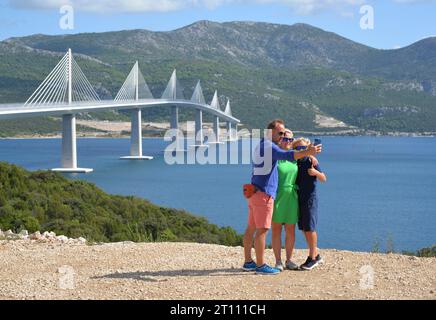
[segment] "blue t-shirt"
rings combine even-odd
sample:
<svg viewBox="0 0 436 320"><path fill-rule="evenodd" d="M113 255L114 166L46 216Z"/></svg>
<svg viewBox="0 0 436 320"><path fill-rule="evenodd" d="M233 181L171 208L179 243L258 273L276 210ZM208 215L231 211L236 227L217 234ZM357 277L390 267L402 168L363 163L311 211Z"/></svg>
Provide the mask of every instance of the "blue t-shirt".
<svg viewBox="0 0 436 320"><path fill-rule="evenodd" d="M276 196L278 185L278 179L277 160L283 160L294 161L294 150L289 151L283 150L270 140L266 139L262 139L256 149L253 159L253 169L251 183L257 187L261 191L275 198ZM268 157L268 156L272 157L263 161L262 157Z"/></svg>
<svg viewBox="0 0 436 320"><path fill-rule="evenodd" d="M298 160L298 169L297 184L299 189L298 193L300 199L306 200L310 198L316 197L316 193L317 177L313 177L308 174L308 171L312 166L311 158L307 157L302 159ZM318 165L313 167L320 172L322 172L320 167Z"/></svg>

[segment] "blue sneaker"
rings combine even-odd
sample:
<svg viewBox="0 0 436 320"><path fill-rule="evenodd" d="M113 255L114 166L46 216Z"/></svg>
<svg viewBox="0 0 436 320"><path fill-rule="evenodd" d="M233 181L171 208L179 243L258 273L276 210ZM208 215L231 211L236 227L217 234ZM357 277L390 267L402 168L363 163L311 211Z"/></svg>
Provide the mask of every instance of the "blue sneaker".
<svg viewBox="0 0 436 320"><path fill-rule="evenodd" d="M256 263L253 261L249 262L245 262L242 268L245 271L251 272L252 271L256 271Z"/></svg>
<svg viewBox="0 0 436 320"><path fill-rule="evenodd" d="M256 267L256 274L267 275L278 275L280 272L280 270L269 266L270 265L264 264L262 266L258 267Z"/></svg>

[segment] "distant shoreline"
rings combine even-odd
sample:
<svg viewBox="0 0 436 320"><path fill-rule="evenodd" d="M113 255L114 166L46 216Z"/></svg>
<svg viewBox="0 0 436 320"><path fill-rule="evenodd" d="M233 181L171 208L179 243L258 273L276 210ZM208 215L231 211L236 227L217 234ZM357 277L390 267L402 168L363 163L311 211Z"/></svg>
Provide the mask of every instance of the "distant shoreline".
<svg viewBox="0 0 436 320"><path fill-rule="evenodd" d="M414 132L410 133L406 132L390 132L386 133L376 132L352 133L324 132L314 132L294 131L294 135L321 136L327 136L350 137L366 137L370 136L377 137L426 137L430 138L436 136L436 132L432 132L418 133Z"/></svg>
<svg viewBox="0 0 436 320"><path fill-rule="evenodd" d="M394 137L402 138L406 137L415 138L432 138L436 137L436 133L421 134L419 133L404 133L382 134L344 134L330 133L300 132L297 131L293 133L297 136L306 136L311 137L315 136L334 137ZM60 135L51 136L37 135L30 135L28 136L22 136L0 137L0 140L27 140L38 139L42 140L47 139L60 139L63 137ZM130 139L130 135L117 135L109 134L107 135L77 135L77 139L106 139L110 138L119 139ZM163 139L163 136L143 136L142 139ZM248 137L244 137L241 139L245 139Z"/></svg>
<svg viewBox="0 0 436 320"><path fill-rule="evenodd" d="M78 120L77 124L83 127L77 131L77 138L130 138L130 122L126 121L85 120ZM382 132L370 130L360 129L354 127L332 128L330 130L320 127L318 131L314 131L294 130L294 136L351 136L349 137L358 136L415 137L436 137L436 132ZM143 122L143 139L154 138L163 138L166 130L170 129L170 122ZM6 137L0 137L0 139L61 139L61 132L54 132L43 134L18 134ZM204 122L203 130L212 130L213 124ZM250 135L242 125L239 130L244 129L243 139ZM187 128L185 124L181 124L180 129L186 134ZM226 128L220 128L221 135L225 136L227 131Z"/></svg>

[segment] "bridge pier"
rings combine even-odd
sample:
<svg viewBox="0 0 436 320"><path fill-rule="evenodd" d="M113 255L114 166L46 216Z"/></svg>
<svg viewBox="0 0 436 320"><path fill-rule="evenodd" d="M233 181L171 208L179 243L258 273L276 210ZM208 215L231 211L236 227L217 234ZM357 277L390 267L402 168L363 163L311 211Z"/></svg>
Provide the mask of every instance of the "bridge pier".
<svg viewBox="0 0 436 320"><path fill-rule="evenodd" d="M213 125L213 130L215 138L215 141L211 141L208 143L213 144L222 144L222 142L220 140L220 125L219 118L218 116L214 116Z"/></svg>
<svg viewBox="0 0 436 320"><path fill-rule="evenodd" d="M178 129L179 125L178 118L178 114L179 110L178 106L172 106L171 109L171 117L170 128L173 129Z"/></svg>
<svg viewBox="0 0 436 320"><path fill-rule="evenodd" d="M232 123L228 121L226 122L227 136L227 140L228 142L233 141L233 134Z"/></svg>
<svg viewBox="0 0 436 320"><path fill-rule="evenodd" d="M154 158L150 156L142 156L142 128L141 109L132 109L131 112L131 134L130 155L121 157L119 159L130 160L150 160Z"/></svg>
<svg viewBox="0 0 436 320"><path fill-rule="evenodd" d="M203 122L202 111L198 109L196 110L195 127L195 144L198 145L202 145L203 143Z"/></svg>
<svg viewBox="0 0 436 320"><path fill-rule="evenodd" d="M232 141L236 141L238 140L237 131L237 125L229 121L227 123L226 121L227 135L227 140L228 142ZM232 126L235 125L235 127Z"/></svg>
<svg viewBox="0 0 436 320"><path fill-rule="evenodd" d="M196 109L195 126L195 134L194 145L191 146L194 147L206 147L208 146L204 144L203 127L203 123L202 110L198 109Z"/></svg>
<svg viewBox="0 0 436 320"><path fill-rule="evenodd" d="M234 123L233 134L233 138L236 142L238 139L238 129L237 131L238 124L236 123Z"/></svg>
<svg viewBox="0 0 436 320"><path fill-rule="evenodd" d="M179 128L179 107L177 106L172 106L171 108L171 112L170 129L174 130L178 130ZM173 138L173 142L176 141L176 145L177 151L184 151L184 142L183 135L180 136L178 133L177 137Z"/></svg>
<svg viewBox="0 0 436 320"><path fill-rule="evenodd" d="M52 169L52 171L68 173L88 173L93 171L93 169L87 168L77 168L77 158L76 135L76 119L74 114L66 114L62 116L62 145L61 168L56 168Z"/></svg>

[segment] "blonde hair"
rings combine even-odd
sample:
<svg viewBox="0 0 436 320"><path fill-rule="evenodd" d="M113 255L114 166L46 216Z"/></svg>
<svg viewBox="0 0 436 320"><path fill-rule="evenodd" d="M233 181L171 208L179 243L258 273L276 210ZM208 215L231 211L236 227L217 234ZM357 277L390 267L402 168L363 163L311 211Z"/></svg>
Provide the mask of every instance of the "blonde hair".
<svg viewBox="0 0 436 320"><path fill-rule="evenodd" d="M286 136L287 133L289 133L292 138L294 136L293 132L289 129L286 128L284 131Z"/></svg>
<svg viewBox="0 0 436 320"><path fill-rule="evenodd" d="M300 137L294 140L294 144L302 143L306 145L310 145L311 143L310 139L302 137Z"/></svg>

